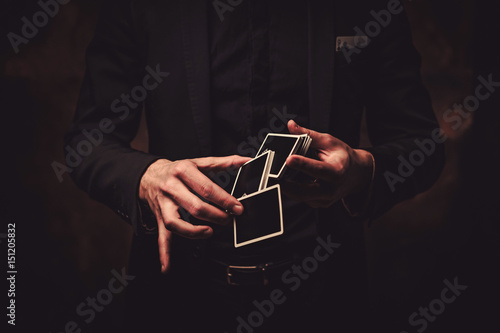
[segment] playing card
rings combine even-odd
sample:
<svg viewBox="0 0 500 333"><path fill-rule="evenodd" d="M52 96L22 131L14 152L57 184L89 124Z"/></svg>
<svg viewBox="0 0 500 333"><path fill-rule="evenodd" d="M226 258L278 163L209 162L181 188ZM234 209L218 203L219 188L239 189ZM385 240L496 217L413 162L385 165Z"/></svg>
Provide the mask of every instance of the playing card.
<svg viewBox="0 0 500 333"><path fill-rule="evenodd" d="M270 150L275 152L273 163L268 177L280 178L283 174L286 167L286 159L292 154L296 154L305 155L310 144L310 137L306 134L299 135L270 133L266 137L257 153L257 156L265 152Z"/></svg>
<svg viewBox="0 0 500 333"><path fill-rule="evenodd" d="M243 214L239 216L235 216L233 221L234 231L234 247L240 247L274 237L283 234L283 221L281 195L279 185L275 185L239 199L244 208Z"/></svg>
<svg viewBox="0 0 500 333"><path fill-rule="evenodd" d="M263 189L266 187L269 173L275 153L274 151L267 151L267 152L258 156L241 166L236 177L231 194L232 195L237 198L245 196Z"/></svg>

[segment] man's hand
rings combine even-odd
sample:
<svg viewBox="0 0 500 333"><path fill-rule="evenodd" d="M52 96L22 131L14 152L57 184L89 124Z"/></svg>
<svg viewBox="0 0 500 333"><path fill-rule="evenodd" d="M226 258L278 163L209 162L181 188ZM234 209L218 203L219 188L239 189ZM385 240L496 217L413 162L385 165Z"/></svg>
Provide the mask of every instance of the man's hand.
<svg viewBox="0 0 500 333"><path fill-rule="evenodd" d="M307 134L312 138L311 147L317 149L319 160L313 159L298 155L289 156L286 163L289 167L307 174L316 179L313 183L283 182L282 187L284 192L294 200L305 202L313 207L328 207L340 199L350 195L368 191L371 182L373 167L373 158L369 152L359 149L353 149L342 141L326 133L321 133L301 127L291 120L287 124L291 134Z"/></svg>
<svg viewBox="0 0 500 333"><path fill-rule="evenodd" d="M211 171L217 172L232 167L236 168L247 162L250 158L235 155L224 157L210 157L176 161L171 161L164 159L159 160L150 165L141 179L139 191L139 198L148 203L157 220L159 236L158 241L162 273L166 273L170 264L169 260L171 231L186 238L209 238L213 233L213 229L205 225L194 225L181 219L178 209L181 207L194 217L209 222L224 225L231 223L231 217L226 212L207 203L200 199L195 193L233 214L239 215L243 212L243 208L239 201L209 179L204 173Z"/></svg>

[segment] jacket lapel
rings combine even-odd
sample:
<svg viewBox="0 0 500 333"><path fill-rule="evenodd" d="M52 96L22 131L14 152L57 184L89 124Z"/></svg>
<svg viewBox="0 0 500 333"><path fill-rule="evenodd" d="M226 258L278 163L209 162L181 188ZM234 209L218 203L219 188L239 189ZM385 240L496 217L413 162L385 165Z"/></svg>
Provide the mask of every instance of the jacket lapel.
<svg viewBox="0 0 500 333"><path fill-rule="evenodd" d="M210 89L209 68L210 64L208 40L207 1L201 0L181 0L182 30L183 49L185 62L185 66L188 84L190 102L197 136L202 156L209 156L212 152L212 136L210 110Z"/></svg>
<svg viewBox="0 0 500 333"><path fill-rule="evenodd" d="M330 115L333 105L334 66L335 50L334 11L333 1L309 0L308 17L308 33L309 43L308 47L309 91L310 125L312 129L323 132L328 132L330 123Z"/></svg>

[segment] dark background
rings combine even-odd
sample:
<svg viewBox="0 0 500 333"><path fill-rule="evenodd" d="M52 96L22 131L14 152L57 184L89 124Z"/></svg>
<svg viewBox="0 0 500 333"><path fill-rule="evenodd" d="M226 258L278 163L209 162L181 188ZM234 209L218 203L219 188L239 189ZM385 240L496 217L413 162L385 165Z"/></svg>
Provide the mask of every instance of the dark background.
<svg viewBox="0 0 500 333"><path fill-rule="evenodd" d="M496 48L500 31L494 2L465 0L459 1L413 0L404 4L410 18L415 44L422 57L422 77L432 97L435 114L449 138L446 142L446 164L440 178L430 190L397 206L365 229L371 297L373 305L373 330L377 333L379 323L386 326L384 332L417 332L408 322L408 316L440 295L445 279L467 285L468 289L427 327L427 332L472 332L500 326L495 319L499 312L500 276L498 169L499 165L499 91L482 104L480 108L455 131L443 119L443 113L455 103L461 103L477 84L476 76L491 74L500 82L499 63L500 56ZM107 332L120 325L123 314L123 294L118 295L92 323L86 325L75 312L77 305L107 286L112 269L119 271L127 265L132 229L109 209L90 199L65 174L63 182L59 182L51 166L54 161L64 163L62 138L72 119L85 66L84 51L92 37L100 2L74 0L60 8L60 12L26 45L22 45L18 54L14 53L6 36L11 31L20 34L23 16L30 17L41 8L35 1L3 0L0 8L2 25L0 95L2 118L2 179L1 234L6 232L6 223L16 222L16 241L19 272L16 288L18 292L17 323L43 332L62 332L67 321L75 320L85 332ZM133 147L145 150L147 146L147 131L143 125ZM2 275L6 256L5 238L0 238ZM3 288L1 308L6 306Z"/></svg>

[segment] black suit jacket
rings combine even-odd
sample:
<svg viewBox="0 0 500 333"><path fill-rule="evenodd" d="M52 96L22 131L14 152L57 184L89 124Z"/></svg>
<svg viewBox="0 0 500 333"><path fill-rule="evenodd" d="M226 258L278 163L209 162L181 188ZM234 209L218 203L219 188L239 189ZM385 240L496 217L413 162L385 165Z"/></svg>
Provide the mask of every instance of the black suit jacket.
<svg viewBox="0 0 500 333"><path fill-rule="evenodd" d="M92 153L83 158L83 162L72 168L71 175L77 184L92 197L106 204L131 224L137 236L145 234L137 196L141 176L152 162L163 157L174 160L211 155L211 124L207 11L215 9L206 0L143 0L139 1L129 0L105 6L98 24L95 36L87 51L87 68L73 125L66 137L66 144L76 149L78 144L87 138L82 131L95 129L103 118L110 119L115 129L109 134L104 134L103 142L93 146ZM370 44L352 56L349 63L342 52L336 51L336 37L341 36L354 36L356 26L364 31L367 23L375 20L369 11L387 9L387 1L328 1L310 0L308 12L303 14L309 16L309 44L303 46L308 49L310 117L311 127L317 131L328 132L355 148L359 145L360 125L364 108L376 167L372 199L363 216L373 218L381 214L398 202L411 197L429 187L439 175L443 158L442 148L438 145L435 152L402 183L397 184L395 192L391 191L383 174L388 170L397 174L399 154L408 158L409 153L417 149L415 139L431 138L431 131L438 127L429 98L420 78L420 59L412 44L409 24L404 13L391 16L391 23L372 38ZM157 88L149 92L144 104L149 136L149 153L134 151L129 144L137 132L142 110L142 104L125 112L112 107L115 101L141 83L147 73L146 66L155 69L158 65L160 70L169 74ZM353 222L340 204L320 211L327 226Z"/></svg>

